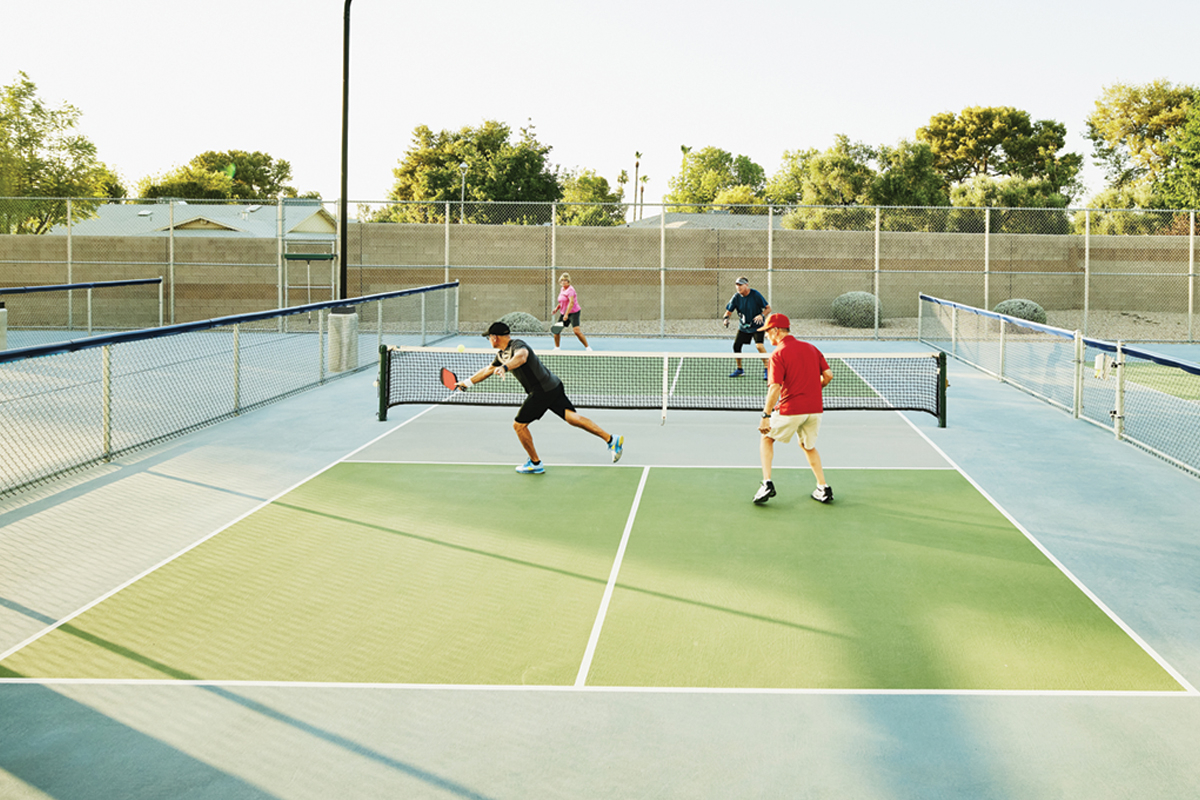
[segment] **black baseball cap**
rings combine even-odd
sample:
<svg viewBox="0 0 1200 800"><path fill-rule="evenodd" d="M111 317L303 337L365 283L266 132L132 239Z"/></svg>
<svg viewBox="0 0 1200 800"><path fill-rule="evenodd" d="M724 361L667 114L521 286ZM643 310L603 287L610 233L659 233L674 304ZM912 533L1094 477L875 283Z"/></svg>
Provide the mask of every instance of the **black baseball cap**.
<svg viewBox="0 0 1200 800"><path fill-rule="evenodd" d="M505 336L510 335L510 327L505 323L501 321L496 321L491 324L483 336Z"/></svg>

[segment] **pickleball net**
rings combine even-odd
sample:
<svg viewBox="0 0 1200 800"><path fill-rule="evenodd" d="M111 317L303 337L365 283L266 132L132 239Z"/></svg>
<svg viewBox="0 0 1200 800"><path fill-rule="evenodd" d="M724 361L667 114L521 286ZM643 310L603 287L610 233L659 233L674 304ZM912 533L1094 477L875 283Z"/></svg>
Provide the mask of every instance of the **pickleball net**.
<svg viewBox="0 0 1200 800"><path fill-rule="evenodd" d="M589 352L536 354L546 367L562 379L569 399L579 408L636 409L660 409L664 419L668 410L761 410L767 389L763 376L767 355L756 353L733 354ZM941 353L902 354L825 354L834 377L823 393L825 410L882 410L927 412L939 419L939 426L945 427L945 355ZM525 392L515 378L502 380L494 376L466 391L449 392L440 380L441 368L448 368L461 379L470 376L493 362L495 350L428 347L400 347L380 349L379 419L386 420L388 408L403 404L426 404L516 406L525 400ZM742 359L744 375L731 377L737 357Z"/></svg>

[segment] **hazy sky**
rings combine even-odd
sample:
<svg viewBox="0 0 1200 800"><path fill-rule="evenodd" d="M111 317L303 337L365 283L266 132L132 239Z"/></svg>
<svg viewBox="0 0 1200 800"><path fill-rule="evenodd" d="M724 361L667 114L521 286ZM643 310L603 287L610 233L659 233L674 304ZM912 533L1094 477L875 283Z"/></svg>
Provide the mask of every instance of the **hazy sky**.
<svg viewBox="0 0 1200 800"><path fill-rule="evenodd" d="M392 171L409 146L414 126L453 130L495 118L517 130L531 120L553 163L567 169L591 168L613 183L622 168L631 173L639 150L647 202L659 202L680 165L680 146L713 146L754 159L772 176L785 150L830 147L837 132L875 146L908 138L934 114L975 105L1010 105L1067 125L1069 150L1086 156L1089 195L1103 184L1081 130L1104 85L1165 79L1200 86L1200 58L1195 51L1200 5L1196 0L1163 0L1141 4L1108 0L1010 0L1000 3L940 0L910 2L770 0L659 2L652 0L548 0L408 2L357 0L352 7L349 198L354 202L384 200L394 181ZM343 0L209 0L200 4L137 0L39 0L5 10L0 85L10 85L24 70L52 106L69 102L82 111L81 128L132 191L138 179L166 172L206 150L260 150L292 163L295 187L333 200L339 195Z"/></svg>

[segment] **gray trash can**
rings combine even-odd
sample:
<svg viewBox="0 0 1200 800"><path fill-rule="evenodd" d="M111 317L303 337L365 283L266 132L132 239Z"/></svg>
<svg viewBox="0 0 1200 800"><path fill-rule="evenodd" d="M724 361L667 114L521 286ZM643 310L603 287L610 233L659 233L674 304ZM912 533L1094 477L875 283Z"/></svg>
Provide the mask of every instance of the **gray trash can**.
<svg viewBox="0 0 1200 800"><path fill-rule="evenodd" d="M331 372L341 372L358 368L358 320L356 307L340 307L332 310L329 315L329 367Z"/></svg>

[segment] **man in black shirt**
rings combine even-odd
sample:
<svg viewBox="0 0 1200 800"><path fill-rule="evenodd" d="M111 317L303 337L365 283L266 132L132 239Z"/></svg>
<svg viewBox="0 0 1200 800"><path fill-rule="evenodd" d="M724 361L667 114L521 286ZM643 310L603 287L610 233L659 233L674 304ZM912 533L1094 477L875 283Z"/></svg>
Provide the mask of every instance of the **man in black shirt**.
<svg viewBox="0 0 1200 800"><path fill-rule="evenodd" d="M514 421L514 428L521 443L529 459L515 470L524 474L540 474L545 471L534 444L528 425L541 418L547 410L552 411L573 426L583 429L604 440L608 445L614 463L620 459L623 451L623 437L609 434L591 420L578 414L565 393L562 381L542 364L533 351L523 340L511 338L509 326L503 322L494 322L484 335L498 352L492 364L458 383L465 389L495 374L502 377L507 373L514 375L528 394Z"/></svg>

